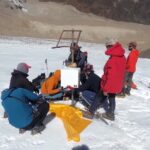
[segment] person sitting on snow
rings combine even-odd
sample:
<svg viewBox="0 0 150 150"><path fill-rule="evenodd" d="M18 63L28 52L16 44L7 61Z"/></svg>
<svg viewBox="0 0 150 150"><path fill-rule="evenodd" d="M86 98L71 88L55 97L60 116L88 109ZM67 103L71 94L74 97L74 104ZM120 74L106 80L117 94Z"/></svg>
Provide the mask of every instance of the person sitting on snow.
<svg viewBox="0 0 150 150"><path fill-rule="evenodd" d="M83 72L82 72L85 65L86 63L87 65L87 52L83 52L82 53L81 48L77 43L73 42L72 44L71 42L70 51L71 52L68 58L65 62L66 66L71 67L76 67L80 68L80 80L82 84L85 82L85 76Z"/></svg>
<svg viewBox="0 0 150 150"><path fill-rule="evenodd" d="M66 66L73 67L79 67L81 70L82 71L84 67L84 66L87 62L87 53L83 52L80 50L81 48L77 43L73 42L72 44L71 42L70 51L71 52L67 60L65 61L66 65Z"/></svg>
<svg viewBox="0 0 150 150"><path fill-rule="evenodd" d="M20 128L25 130L29 130L33 128L36 130L40 131L45 128L43 127L45 126L40 126L43 124L41 124L44 119L45 118L49 108L49 105L44 101L40 101L40 105L39 102L39 98L42 96L39 96L33 93L34 87L30 81L26 78L28 76L29 68L31 68L30 66L25 63L19 63L16 70L12 73L12 77L11 77L9 89L4 90L1 95L2 103L3 106L5 110L6 114L8 114L8 119L11 125L15 126L16 128ZM36 112L35 109L32 108L36 108Z"/></svg>
<svg viewBox="0 0 150 150"><path fill-rule="evenodd" d="M53 74L53 75L48 78L42 83L41 90L41 94L42 94L47 98L51 99L52 100L60 99L60 101L63 97L63 89L64 88L60 87L61 73L61 71L60 70L56 70Z"/></svg>

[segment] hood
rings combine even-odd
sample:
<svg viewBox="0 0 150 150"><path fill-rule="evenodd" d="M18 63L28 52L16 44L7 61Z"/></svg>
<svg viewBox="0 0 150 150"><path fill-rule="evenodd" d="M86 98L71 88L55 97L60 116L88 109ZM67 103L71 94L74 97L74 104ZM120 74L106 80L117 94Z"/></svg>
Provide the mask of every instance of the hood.
<svg viewBox="0 0 150 150"><path fill-rule="evenodd" d="M10 92L10 90L8 89L6 89L2 91L1 94L1 99L3 100L9 96Z"/></svg>
<svg viewBox="0 0 150 150"><path fill-rule="evenodd" d="M59 82L60 81L61 75L61 71L60 70L56 70L54 73L55 80L56 78Z"/></svg>
<svg viewBox="0 0 150 150"><path fill-rule="evenodd" d="M124 55L125 54L125 50L122 48L121 44L117 42L114 46L106 50L105 54L107 55L114 56L118 56L119 57Z"/></svg>
<svg viewBox="0 0 150 150"><path fill-rule="evenodd" d="M141 54L140 53L137 49L134 49L130 52L134 53L137 57Z"/></svg>
<svg viewBox="0 0 150 150"><path fill-rule="evenodd" d="M28 77L28 74L26 74L17 70L14 70L11 74L14 76L22 75L23 76Z"/></svg>

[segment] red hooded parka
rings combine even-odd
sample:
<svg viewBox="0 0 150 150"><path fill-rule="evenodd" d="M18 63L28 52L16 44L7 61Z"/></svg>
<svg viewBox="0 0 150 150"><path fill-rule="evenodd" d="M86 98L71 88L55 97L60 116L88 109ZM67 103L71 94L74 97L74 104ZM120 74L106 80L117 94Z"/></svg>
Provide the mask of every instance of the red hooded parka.
<svg viewBox="0 0 150 150"><path fill-rule="evenodd" d="M110 57L106 63L104 67L104 73L102 77L101 86L102 91L108 93L112 93L116 94L120 93L123 87L125 71L126 63L126 59L124 55L125 51L122 47L120 43L116 43L114 46L106 50L105 54L110 56Z"/></svg>

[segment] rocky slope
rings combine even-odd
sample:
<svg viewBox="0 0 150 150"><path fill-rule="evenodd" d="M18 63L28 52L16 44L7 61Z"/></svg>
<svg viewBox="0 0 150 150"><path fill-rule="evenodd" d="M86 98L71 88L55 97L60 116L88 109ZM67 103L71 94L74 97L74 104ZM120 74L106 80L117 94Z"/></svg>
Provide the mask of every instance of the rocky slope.
<svg viewBox="0 0 150 150"><path fill-rule="evenodd" d="M48 2L46 1L62 2L66 4L70 4L74 6L79 10L83 12L93 13L97 15L102 16L120 21L125 21L141 23L146 24L150 24L150 0L40 0L38 1L43 1Z"/></svg>

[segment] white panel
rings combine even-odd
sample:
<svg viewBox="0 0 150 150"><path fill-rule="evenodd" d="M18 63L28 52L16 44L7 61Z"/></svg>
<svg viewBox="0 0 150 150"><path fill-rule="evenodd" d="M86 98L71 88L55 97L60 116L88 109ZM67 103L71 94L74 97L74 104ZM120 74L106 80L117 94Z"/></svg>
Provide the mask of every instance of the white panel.
<svg viewBox="0 0 150 150"><path fill-rule="evenodd" d="M61 69L61 86L65 87L69 85L73 87L77 87L78 89L79 83L79 79L80 81L79 76L80 72L80 68L64 68L66 69Z"/></svg>

